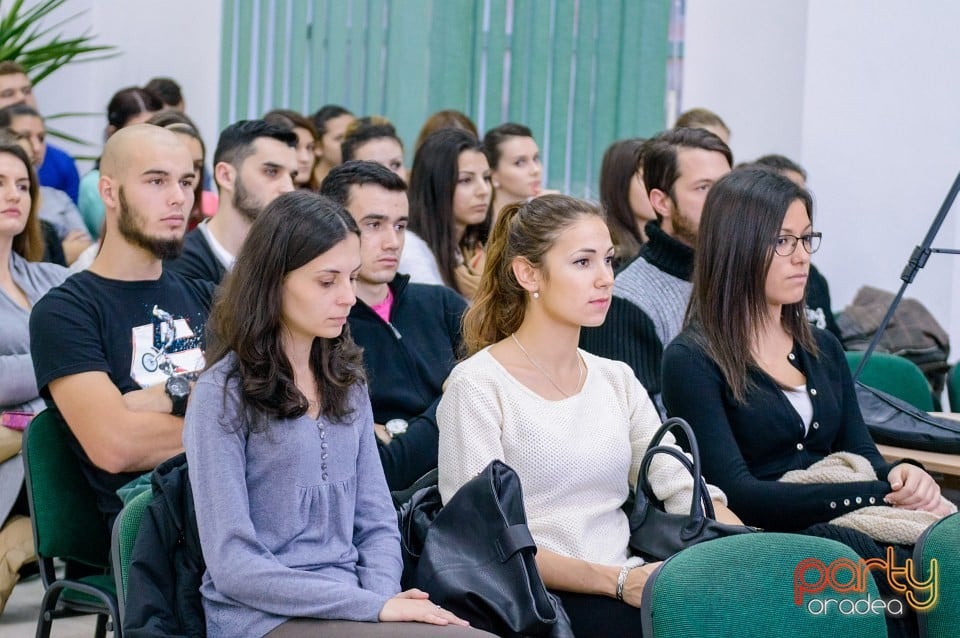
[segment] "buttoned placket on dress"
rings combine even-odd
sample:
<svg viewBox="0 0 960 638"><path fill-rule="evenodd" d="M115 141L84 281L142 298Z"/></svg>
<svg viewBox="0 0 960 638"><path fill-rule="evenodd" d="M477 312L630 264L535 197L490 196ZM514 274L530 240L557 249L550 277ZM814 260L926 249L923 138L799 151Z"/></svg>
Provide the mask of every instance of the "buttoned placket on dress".
<svg viewBox="0 0 960 638"><path fill-rule="evenodd" d="M328 472L327 474L328 465L326 462L329 456L328 449L328 443L325 439L325 430L323 420L318 420L317 426L321 442L320 446L322 451L321 454L321 467L322 473L321 477L323 481L328 481Z"/></svg>

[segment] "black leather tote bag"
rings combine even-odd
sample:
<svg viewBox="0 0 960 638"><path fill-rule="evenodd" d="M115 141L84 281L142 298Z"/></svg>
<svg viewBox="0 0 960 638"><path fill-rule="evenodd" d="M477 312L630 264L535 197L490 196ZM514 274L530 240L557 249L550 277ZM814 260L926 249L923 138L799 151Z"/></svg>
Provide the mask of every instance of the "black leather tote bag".
<svg viewBox="0 0 960 638"><path fill-rule="evenodd" d="M694 433L687 422L679 418L671 418L666 421L655 434L643 458L638 476L634 507L630 517L630 548L636 554L649 561L663 560L690 546L710 540L737 534L759 531L755 528L741 525L732 525L718 522L705 482L702 477L699 451ZM655 496L647 475L653 459L657 454L666 454L675 458L690 472L693 478L693 495L690 512L686 514L667 513L662 502ZM680 429L688 441L692 461L677 448L660 444L665 434L675 428Z"/></svg>
<svg viewBox="0 0 960 638"><path fill-rule="evenodd" d="M569 622L558 600L546 591L535 562L536 547L527 525L519 477L510 467L495 459L479 474L461 487L430 523L414 573L413 585L429 593L431 600L471 623L475 627L503 636L550 636L554 638L572 638Z"/></svg>

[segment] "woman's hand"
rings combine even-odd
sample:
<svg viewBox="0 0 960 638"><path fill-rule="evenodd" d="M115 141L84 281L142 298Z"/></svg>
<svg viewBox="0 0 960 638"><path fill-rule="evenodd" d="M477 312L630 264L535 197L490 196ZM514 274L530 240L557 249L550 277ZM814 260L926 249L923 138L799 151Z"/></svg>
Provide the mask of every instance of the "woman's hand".
<svg viewBox="0 0 960 638"><path fill-rule="evenodd" d="M639 608L641 605L643 589L649 577L659 566L662 562L654 562L650 563L646 563L629 571L623 589L623 601L627 604Z"/></svg>
<svg viewBox="0 0 960 638"><path fill-rule="evenodd" d="M924 470L914 465L907 463L900 463L890 471L888 478L892 491L884 499L887 504L896 507L912 510L920 510L932 512L937 511L941 504L941 495L939 487L931 476Z"/></svg>
<svg viewBox="0 0 960 638"><path fill-rule="evenodd" d="M384 622L418 622L439 625L448 625L469 626L469 623L450 612L431 602L428 598L428 594L418 589L410 589L396 595L385 603L379 614L379 621Z"/></svg>

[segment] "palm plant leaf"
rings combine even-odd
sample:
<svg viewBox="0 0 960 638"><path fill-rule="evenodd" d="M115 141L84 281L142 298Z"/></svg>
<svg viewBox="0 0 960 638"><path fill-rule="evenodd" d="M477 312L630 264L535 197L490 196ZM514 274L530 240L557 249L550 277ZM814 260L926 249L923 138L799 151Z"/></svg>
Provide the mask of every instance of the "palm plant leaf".
<svg viewBox="0 0 960 638"><path fill-rule="evenodd" d="M24 0L13 0L8 11L3 12L4 2L0 2L0 60L16 60L26 68L35 85L67 64L100 60L117 55L116 48L110 45L101 45L92 43L96 36L87 31L78 36L65 36L57 31L86 12L79 12L47 25L42 22L52 13L63 6L67 0L43 0L24 10Z"/></svg>

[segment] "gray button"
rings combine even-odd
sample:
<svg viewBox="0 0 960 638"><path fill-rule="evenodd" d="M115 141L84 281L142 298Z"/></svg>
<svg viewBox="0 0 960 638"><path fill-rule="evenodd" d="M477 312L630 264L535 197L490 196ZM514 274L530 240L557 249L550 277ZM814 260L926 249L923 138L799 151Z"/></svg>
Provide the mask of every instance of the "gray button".
<svg viewBox="0 0 960 638"><path fill-rule="evenodd" d="M324 441L324 442L321 443L321 449L325 450L326 449L328 448L328 443Z"/></svg>
<svg viewBox="0 0 960 638"><path fill-rule="evenodd" d="M837 505L836 502L831 502L830 504L830 508L832 509L836 509Z"/></svg>
<svg viewBox="0 0 960 638"><path fill-rule="evenodd" d="M328 481L328 475L325 471L322 475L322 480L326 481L327 479Z"/></svg>
<svg viewBox="0 0 960 638"><path fill-rule="evenodd" d="M321 428L319 432L320 437L321 439L325 439L325 430Z"/></svg>
<svg viewBox="0 0 960 638"><path fill-rule="evenodd" d="M845 498L843 502L844 506L849 506L850 504L850 500Z"/></svg>
<svg viewBox="0 0 960 638"><path fill-rule="evenodd" d="M329 454L330 453L325 452L321 454L321 460L325 460L328 458Z"/></svg>
<svg viewBox="0 0 960 638"><path fill-rule="evenodd" d="M801 443L797 443L796 448L798 450L803 450L804 448L803 444Z"/></svg>
<svg viewBox="0 0 960 638"><path fill-rule="evenodd" d="M810 391L811 396L815 396L817 395L817 391L815 388L811 388Z"/></svg>
<svg viewBox="0 0 960 638"><path fill-rule="evenodd" d="M815 421L815 422L812 423L812 427L815 429L819 429L819 423Z"/></svg>
<svg viewBox="0 0 960 638"><path fill-rule="evenodd" d="M328 465L325 463L324 463L321 465L321 469L325 471L326 469L327 471Z"/></svg>
<svg viewBox="0 0 960 638"><path fill-rule="evenodd" d="M855 501L857 504L861 504L862 502L862 498L860 497L856 497Z"/></svg>

